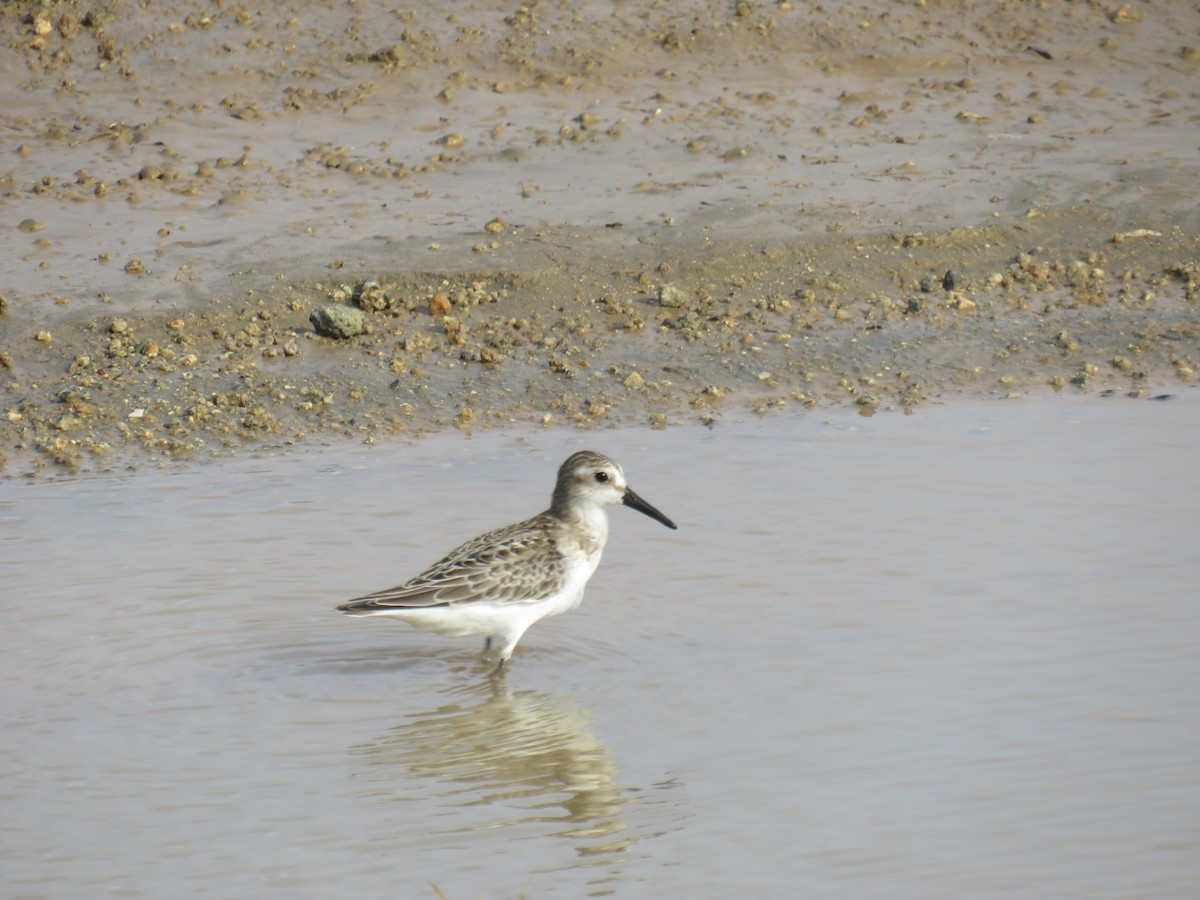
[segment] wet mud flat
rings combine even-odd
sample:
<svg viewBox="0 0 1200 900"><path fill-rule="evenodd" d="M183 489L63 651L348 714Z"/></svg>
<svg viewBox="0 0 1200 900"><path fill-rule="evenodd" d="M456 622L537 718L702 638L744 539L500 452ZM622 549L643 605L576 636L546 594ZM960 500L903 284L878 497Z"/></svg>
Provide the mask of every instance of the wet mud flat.
<svg viewBox="0 0 1200 900"><path fill-rule="evenodd" d="M707 425L799 409L856 405L863 412L914 410L930 400L977 395L1009 400L1054 391L1168 395L1192 381L1200 356L1197 275L1186 240L1139 236L1137 254L1109 238L1081 259L1047 250L1025 252L1022 230L974 235L987 249L964 254L959 239L918 235L827 242L826 247L729 247L717 255L643 244L588 257L589 265L551 265L537 271L489 270L454 274L380 272L375 278L270 286L208 303L199 310L115 314L63 321L49 341L24 343L25 353L5 356L3 451L14 473L51 464L89 468L147 460L194 459L316 440L374 440L441 430L523 426ZM555 236L545 231L510 238L539 253Z"/></svg>
<svg viewBox="0 0 1200 900"><path fill-rule="evenodd" d="M257 448L504 426L709 425L817 406L910 411L933 399L958 396L1012 398L1058 390L1167 395L1192 379L1200 349L1197 328L1199 73L1200 12L1184 4L893 4L685 3L642 8L468 3L401 11L382 4L288 3L263 6L115 3L8 3L0 12L8 37L0 48L0 79L10 100L1 117L0 451L7 476L211 457Z"/></svg>

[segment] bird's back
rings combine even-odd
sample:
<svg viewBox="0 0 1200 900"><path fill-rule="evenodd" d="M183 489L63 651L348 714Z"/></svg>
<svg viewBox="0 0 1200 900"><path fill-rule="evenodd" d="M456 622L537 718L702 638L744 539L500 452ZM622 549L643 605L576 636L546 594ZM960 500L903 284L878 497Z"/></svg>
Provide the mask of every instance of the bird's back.
<svg viewBox="0 0 1200 900"><path fill-rule="evenodd" d="M559 545L558 534L562 524L547 512L529 519L487 532L459 546L423 572L405 583L354 599L337 608L349 614L365 614L386 608L416 608L453 605L483 600L503 603L539 600L556 593L570 566L568 556Z"/></svg>

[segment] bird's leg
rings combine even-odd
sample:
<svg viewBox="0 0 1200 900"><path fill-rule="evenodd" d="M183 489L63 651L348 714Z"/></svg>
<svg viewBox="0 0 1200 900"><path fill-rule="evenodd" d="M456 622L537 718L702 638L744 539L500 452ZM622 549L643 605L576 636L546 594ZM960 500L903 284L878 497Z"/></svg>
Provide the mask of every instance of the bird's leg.
<svg viewBox="0 0 1200 900"><path fill-rule="evenodd" d="M514 635L505 633L490 635L486 638L485 648L488 652L485 658L485 662L491 662L495 660L496 664L492 674L497 675L502 674L506 669L521 634Z"/></svg>

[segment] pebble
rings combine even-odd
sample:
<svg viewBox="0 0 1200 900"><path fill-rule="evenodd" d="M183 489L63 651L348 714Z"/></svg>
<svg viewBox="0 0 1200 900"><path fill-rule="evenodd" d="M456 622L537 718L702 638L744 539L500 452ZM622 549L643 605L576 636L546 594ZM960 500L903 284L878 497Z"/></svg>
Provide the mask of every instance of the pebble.
<svg viewBox="0 0 1200 900"><path fill-rule="evenodd" d="M364 333L366 326L366 317L360 309L340 304L327 304L317 308L310 314L310 321L319 335L336 339L345 339Z"/></svg>
<svg viewBox="0 0 1200 900"><path fill-rule="evenodd" d="M448 295L443 291L435 294L430 300L428 306L428 311L432 317L441 317L446 315L451 311L452 305Z"/></svg>
<svg viewBox="0 0 1200 900"><path fill-rule="evenodd" d="M670 284L664 284L659 287L658 292L658 300L660 305L664 307L673 308L683 307L686 303L688 298L686 293Z"/></svg>

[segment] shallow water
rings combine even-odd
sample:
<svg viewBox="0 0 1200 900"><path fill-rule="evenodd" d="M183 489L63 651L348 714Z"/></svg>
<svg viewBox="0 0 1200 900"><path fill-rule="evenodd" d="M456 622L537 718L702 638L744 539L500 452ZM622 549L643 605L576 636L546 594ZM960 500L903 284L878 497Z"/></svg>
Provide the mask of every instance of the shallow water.
<svg viewBox="0 0 1200 900"><path fill-rule="evenodd" d="M333 449L186 469L52 483L0 485L2 742L0 856L7 896L437 896L621 896L1036 896L1193 897L1200 880L1200 673L1195 526L1200 400L1188 393L1167 403L1119 398L925 407L915 416L831 414L702 430L449 436L413 444ZM465 537L543 508L560 458L583 445L613 453L637 491L681 524L677 533L624 509L613 510L610 547L579 611L538 625L523 639L506 680L490 683L477 662L478 642L415 634L400 623L337 617L336 602L408 577Z"/></svg>

